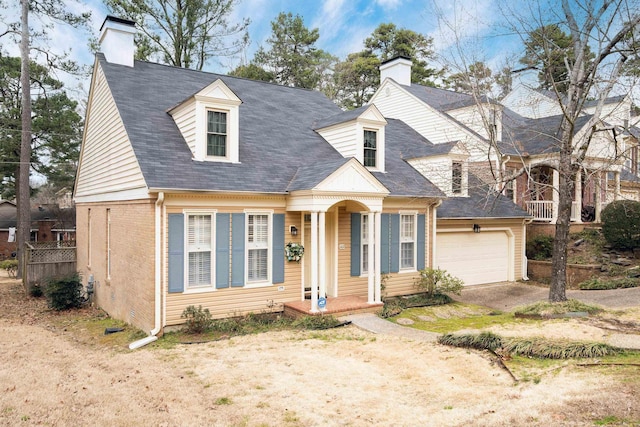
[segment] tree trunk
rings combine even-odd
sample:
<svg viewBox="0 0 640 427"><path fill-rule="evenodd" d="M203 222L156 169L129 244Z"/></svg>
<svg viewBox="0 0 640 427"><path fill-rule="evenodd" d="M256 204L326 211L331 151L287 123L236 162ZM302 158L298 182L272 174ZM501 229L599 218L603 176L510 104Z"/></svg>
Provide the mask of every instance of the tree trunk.
<svg viewBox="0 0 640 427"><path fill-rule="evenodd" d="M30 225L31 221L30 208L30 187L29 183L31 148L31 109L29 51L29 29L28 24L29 4L28 0L21 0L21 41L20 45L21 57L21 71L22 109L21 113L22 127L19 172L17 183L17 233L18 277L22 278L23 273L23 256L25 243L30 240Z"/></svg>
<svg viewBox="0 0 640 427"><path fill-rule="evenodd" d="M549 302L561 302L567 300L566 294L567 276L567 262L568 246L571 218L571 210L573 198L574 176L571 154L573 126L566 119L562 130L563 135L558 170L559 174L558 193L558 207L552 261L552 272L551 283L549 291Z"/></svg>

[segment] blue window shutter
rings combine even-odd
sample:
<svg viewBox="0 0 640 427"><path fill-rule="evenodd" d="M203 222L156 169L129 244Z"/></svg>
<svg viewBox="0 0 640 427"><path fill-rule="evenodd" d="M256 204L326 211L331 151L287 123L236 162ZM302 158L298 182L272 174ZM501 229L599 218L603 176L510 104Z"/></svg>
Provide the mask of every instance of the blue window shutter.
<svg viewBox="0 0 640 427"><path fill-rule="evenodd" d="M390 270L393 274L399 272L399 263L400 241L400 214L391 214L390 217L391 240L390 251Z"/></svg>
<svg viewBox="0 0 640 427"><path fill-rule="evenodd" d="M352 213L351 216L351 276L360 276L361 272L361 261L360 263L361 255L361 213Z"/></svg>
<svg viewBox="0 0 640 427"><path fill-rule="evenodd" d="M417 270L421 270L425 268L425 214L421 214L417 216L417 254L416 252L417 260Z"/></svg>
<svg viewBox="0 0 640 427"><path fill-rule="evenodd" d="M285 258L284 253L284 248L285 244L284 242L285 214L273 214L273 226L272 239L273 243L272 254L272 283L283 283L285 274L284 269Z"/></svg>
<svg viewBox="0 0 640 427"><path fill-rule="evenodd" d="M381 273L386 274L390 272L390 214L381 214L381 255Z"/></svg>
<svg viewBox="0 0 640 427"><path fill-rule="evenodd" d="M216 268L216 288L229 288L230 259L230 214L226 213L218 213L216 216Z"/></svg>
<svg viewBox="0 0 640 427"><path fill-rule="evenodd" d="M231 287L243 287L245 278L245 213L234 213L232 216L232 278Z"/></svg>
<svg viewBox="0 0 640 427"><path fill-rule="evenodd" d="M180 293L184 291L184 267L185 263L184 246L184 214L168 214L168 292L173 293Z"/></svg>

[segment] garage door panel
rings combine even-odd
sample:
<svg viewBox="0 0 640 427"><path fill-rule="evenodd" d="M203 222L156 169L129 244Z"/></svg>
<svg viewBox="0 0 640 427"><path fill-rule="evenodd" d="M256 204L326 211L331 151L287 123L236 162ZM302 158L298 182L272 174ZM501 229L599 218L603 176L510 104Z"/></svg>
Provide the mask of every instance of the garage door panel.
<svg viewBox="0 0 640 427"><path fill-rule="evenodd" d="M499 282L508 280L509 266L509 238L505 232L500 231L496 232L485 232L477 233L467 232L437 233L437 266L464 281L465 285Z"/></svg>

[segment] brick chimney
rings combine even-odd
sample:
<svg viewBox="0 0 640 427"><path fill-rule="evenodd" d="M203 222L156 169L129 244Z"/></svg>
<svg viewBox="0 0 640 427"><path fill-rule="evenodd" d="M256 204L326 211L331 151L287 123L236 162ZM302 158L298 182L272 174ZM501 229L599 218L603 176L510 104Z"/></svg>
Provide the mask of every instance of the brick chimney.
<svg viewBox="0 0 640 427"><path fill-rule="evenodd" d="M411 86L411 71L412 61L406 57L398 56L384 62L380 66L380 82L382 83L387 78L391 78L401 85L407 86Z"/></svg>
<svg viewBox="0 0 640 427"><path fill-rule="evenodd" d="M134 21L129 20L112 16L107 16L100 29L101 34L99 39L100 51L104 54L107 62L124 65L134 67L134 53L135 49L134 42L134 36L136 32Z"/></svg>

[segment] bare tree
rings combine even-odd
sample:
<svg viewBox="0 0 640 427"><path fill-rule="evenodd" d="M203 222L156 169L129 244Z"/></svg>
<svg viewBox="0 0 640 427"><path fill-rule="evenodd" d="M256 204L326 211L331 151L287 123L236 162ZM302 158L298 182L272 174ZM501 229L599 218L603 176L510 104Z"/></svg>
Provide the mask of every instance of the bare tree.
<svg viewBox="0 0 640 427"><path fill-rule="evenodd" d="M556 118L556 128L541 135L554 144L548 155L542 156L534 162L524 160L521 151L519 156L521 167L506 174L502 168L493 168L491 151L504 161L503 149L507 141L499 141L491 131L495 124L491 119L491 111L480 93L473 91L472 95L476 101L481 118L488 135L488 163L497 182L502 185L523 174L530 174L532 167L546 166L557 172L558 184L553 186L558 201L555 229L555 239L552 263L553 269L549 300L555 302L566 301L568 243L575 181L578 174L587 169L589 150L601 132L609 132L609 139L615 147L607 160L612 164L620 161L622 153L616 151L618 143L615 127L607 124L602 109L615 88L617 95L621 90L622 74L626 61L638 58L638 44L635 39L640 21L640 10L637 0L605 0L598 2L587 0L561 0L559 8L550 8L544 1L527 3L528 8L505 1L496 8L502 11L508 27L506 33L519 34L524 46L532 32L543 37L545 33L535 29L553 27L570 34L565 40L568 44L559 50L552 37L548 40L538 40L536 69L546 77L546 88L550 88L559 114ZM452 49L457 64L471 76L472 70L463 64L474 64L478 53L464 50L466 45L461 35ZM455 23L446 22L447 29L457 35ZM557 73L558 62L565 64L566 73ZM584 114L587 104L591 114ZM512 151L518 152L519 147L514 145ZM551 57L554 63L544 62Z"/></svg>

